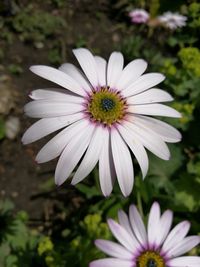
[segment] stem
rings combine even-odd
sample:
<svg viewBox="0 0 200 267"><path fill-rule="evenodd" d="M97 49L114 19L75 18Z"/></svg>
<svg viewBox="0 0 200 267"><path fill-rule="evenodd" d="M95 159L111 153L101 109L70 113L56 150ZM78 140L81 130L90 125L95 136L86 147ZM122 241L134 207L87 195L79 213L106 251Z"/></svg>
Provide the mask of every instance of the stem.
<svg viewBox="0 0 200 267"><path fill-rule="evenodd" d="M142 218L144 218L144 214L143 209L141 196L140 192L137 192L137 203L138 209Z"/></svg>

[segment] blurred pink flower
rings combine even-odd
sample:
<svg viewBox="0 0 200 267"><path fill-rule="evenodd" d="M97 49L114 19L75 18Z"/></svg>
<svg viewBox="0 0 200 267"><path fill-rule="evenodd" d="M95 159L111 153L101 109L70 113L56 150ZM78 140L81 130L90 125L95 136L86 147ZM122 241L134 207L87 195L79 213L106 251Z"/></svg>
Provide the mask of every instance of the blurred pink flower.
<svg viewBox="0 0 200 267"><path fill-rule="evenodd" d="M129 13L129 17L131 18L131 22L138 24L145 23L149 20L149 13L143 9L135 9L130 12Z"/></svg>

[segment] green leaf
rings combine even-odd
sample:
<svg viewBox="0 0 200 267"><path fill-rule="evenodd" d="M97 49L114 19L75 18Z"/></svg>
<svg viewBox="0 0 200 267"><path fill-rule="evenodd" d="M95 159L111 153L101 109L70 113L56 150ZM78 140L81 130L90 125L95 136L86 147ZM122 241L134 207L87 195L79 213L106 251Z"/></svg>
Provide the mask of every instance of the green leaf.
<svg viewBox="0 0 200 267"><path fill-rule="evenodd" d="M76 188L88 198L86 199L89 199L95 196L100 196L101 194L101 192L94 186L90 187L92 186L88 186L84 184L79 184L75 186L77 187Z"/></svg>
<svg viewBox="0 0 200 267"><path fill-rule="evenodd" d="M166 191L171 192L173 189L173 185L170 180L170 176L171 178L175 173L182 165L184 158L181 148L176 145L170 145L171 158L167 161L160 159L153 155L150 156L150 163L149 176L152 176L151 181L157 188L165 188Z"/></svg>

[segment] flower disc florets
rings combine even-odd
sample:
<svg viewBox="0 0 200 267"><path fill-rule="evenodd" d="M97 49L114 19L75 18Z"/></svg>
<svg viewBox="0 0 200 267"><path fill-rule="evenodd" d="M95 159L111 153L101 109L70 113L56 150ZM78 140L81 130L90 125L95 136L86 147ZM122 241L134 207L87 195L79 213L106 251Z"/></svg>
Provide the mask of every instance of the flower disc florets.
<svg viewBox="0 0 200 267"><path fill-rule="evenodd" d="M89 114L92 120L97 121L104 124L109 126L119 121L124 117L126 108L126 103L125 99L121 97L119 93L109 89L108 87L101 87L100 90L94 91L91 95L88 102L87 107L87 111Z"/></svg>
<svg viewBox="0 0 200 267"><path fill-rule="evenodd" d="M165 267L165 264L163 258L157 253L153 251L147 251L143 253L137 258L137 267Z"/></svg>

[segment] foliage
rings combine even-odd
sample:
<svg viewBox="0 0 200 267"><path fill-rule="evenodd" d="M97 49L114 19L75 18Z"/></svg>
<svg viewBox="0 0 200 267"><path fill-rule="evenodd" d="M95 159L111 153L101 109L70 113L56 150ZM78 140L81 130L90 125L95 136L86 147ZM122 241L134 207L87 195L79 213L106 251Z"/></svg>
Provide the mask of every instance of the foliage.
<svg viewBox="0 0 200 267"><path fill-rule="evenodd" d="M0 266L5 267L15 267L22 266L20 267L33 266L38 263L39 257L35 256L35 250L36 250L39 237L38 233L28 229L26 225L28 219L28 215L23 211L18 212L16 216L12 215L13 206L12 202L6 200L0 202Z"/></svg>
<svg viewBox="0 0 200 267"><path fill-rule="evenodd" d="M25 9L21 12L14 18L12 22L12 26L20 35L21 40L30 41L34 41L38 42L40 41L44 41L44 38L49 37L53 35L61 29L64 25L64 20L60 18L46 12L40 11L36 11L32 9L32 6L27 6L29 7Z"/></svg>
<svg viewBox="0 0 200 267"><path fill-rule="evenodd" d="M188 14L191 18L190 24L189 25L193 28L199 28L200 26L200 3L194 2L190 4L188 8Z"/></svg>
<svg viewBox="0 0 200 267"><path fill-rule="evenodd" d="M3 120L3 119L0 118L0 140L4 138L5 136L5 124Z"/></svg>
<svg viewBox="0 0 200 267"><path fill-rule="evenodd" d="M185 68L192 72L193 75L197 77L200 77L200 50L198 48L194 47L185 47L187 48L183 48L179 51L178 55L180 58L182 62L184 68Z"/></svg>

